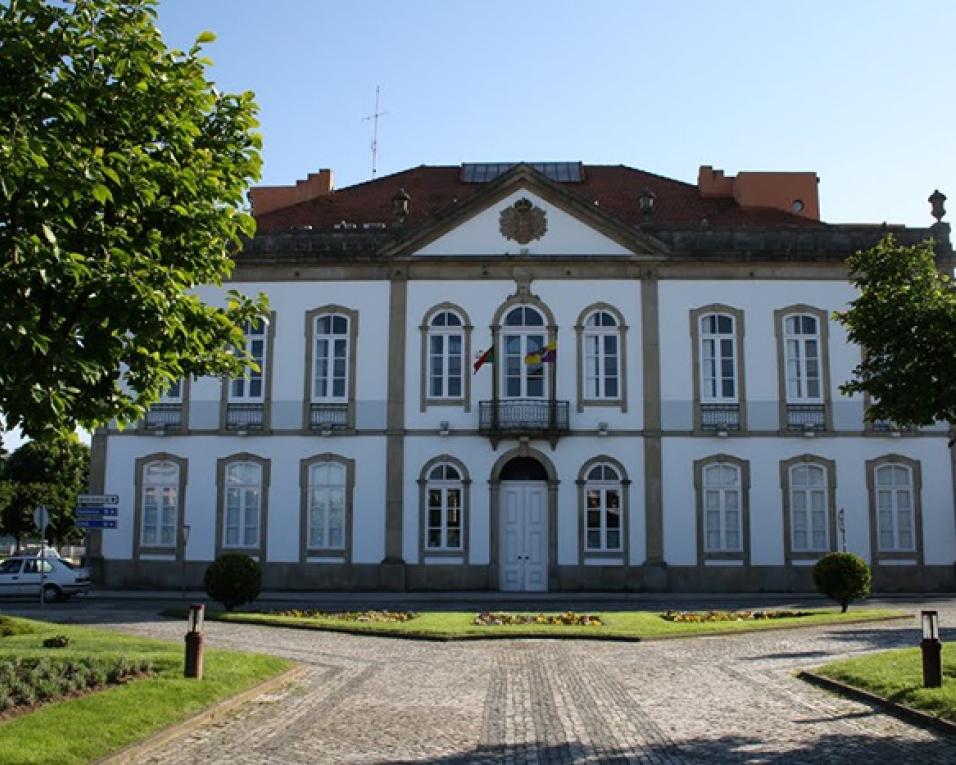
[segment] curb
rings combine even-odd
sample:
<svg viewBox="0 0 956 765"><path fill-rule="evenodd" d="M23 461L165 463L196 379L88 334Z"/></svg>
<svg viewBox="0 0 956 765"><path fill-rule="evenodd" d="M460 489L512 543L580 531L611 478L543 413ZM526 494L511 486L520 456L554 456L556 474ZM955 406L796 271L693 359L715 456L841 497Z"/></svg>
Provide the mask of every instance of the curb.
<svg viewBox="0 0 956 765"><path fill-rule="evenodd" d="M804 670L797 673L797 677L811 684L853 699L868 705L877 707L890 714L917 726L941 732L956 737L956 723L935 716L902 704L897 703L878 695L809 671Z"/></svg>
<svg viewBox="0 0 956 765"><path fill-rule="evenodd" d="M117 765L140 762L149 752L205 723L219 719L232 711L237 707L265 693L298 679L306 670L305 665L297 664L289 669L218 703L178 723L163 729L143 740L127 746L97 761L102 765Z"/></svg>

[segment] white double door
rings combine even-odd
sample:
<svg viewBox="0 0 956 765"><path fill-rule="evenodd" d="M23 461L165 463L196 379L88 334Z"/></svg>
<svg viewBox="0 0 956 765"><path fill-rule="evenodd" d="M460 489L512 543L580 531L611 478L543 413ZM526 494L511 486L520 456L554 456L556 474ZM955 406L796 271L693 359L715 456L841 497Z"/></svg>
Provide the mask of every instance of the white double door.
<svg viewBox="0 0 956 765"><path fill-rule="evenodd" d="M548 586L548 528L547 483L538 481L503 481L501 485L500 510L500 571L499 586L502 591L546 591Z"/></svg>

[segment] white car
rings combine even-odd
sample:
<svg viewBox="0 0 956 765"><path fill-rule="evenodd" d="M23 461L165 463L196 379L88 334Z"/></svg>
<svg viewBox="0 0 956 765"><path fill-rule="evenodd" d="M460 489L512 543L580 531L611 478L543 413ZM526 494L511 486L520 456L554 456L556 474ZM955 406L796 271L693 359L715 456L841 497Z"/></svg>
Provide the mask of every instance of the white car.
<svg viewBox="0 0 956 765"><path fill-rule="evenodd" d="M89 569L78 567L59 557L42 559L31 555L10 557L0 563L0 596L12 595L23 596L39 596L41 583L44 591L44 598L48 601L65 600L78 593L87 593L91 586Z"/></svg>

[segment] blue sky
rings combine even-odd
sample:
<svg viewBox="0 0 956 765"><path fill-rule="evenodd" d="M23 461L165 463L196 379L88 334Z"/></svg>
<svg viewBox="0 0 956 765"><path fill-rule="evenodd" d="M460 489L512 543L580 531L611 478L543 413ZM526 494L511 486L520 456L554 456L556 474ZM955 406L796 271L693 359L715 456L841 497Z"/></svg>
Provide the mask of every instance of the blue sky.
<svg viewBox="0 0 956 765"><path fill-rule="evenodd" d="M382 85L382 117L379 138L379 175L416 165L505 160L572 160L629 165L694 183L701 163L727 170L813 170L819 173L823 218L835 222L896 222L922 226L932 223L926 198L937 187L951 195L956 210L956 100L955 2L848 0L837 2L562 2L555 0L459 2L327 2L300 0L162 0L159 22L168 44L185 48L205 28L219 37L206 51L215 63L211 76L226 90L252 89L260 102L265 164L263 184L287 184L321 167L332 167L337 188L370 178L371 124L361 118L373 111L375 86Z"/></svg>

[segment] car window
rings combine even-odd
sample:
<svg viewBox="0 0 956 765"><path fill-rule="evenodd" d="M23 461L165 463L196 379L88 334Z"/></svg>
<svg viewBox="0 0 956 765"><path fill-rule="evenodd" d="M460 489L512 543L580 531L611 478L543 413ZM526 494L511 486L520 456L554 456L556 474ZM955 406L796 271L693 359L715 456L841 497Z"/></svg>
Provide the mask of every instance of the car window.
<svg viewBox="0 0 956 765"><path fill-rule="evenodd" d="M7 560L0 564L0 574L14 574L19 573L22 561L18 559L13 559L11 560Z"/></svg>
<svg viewBox="0 0 956 765"><path fill-rule="evenodd" d="M23 574L30 574L39 573L39 561L31 559L24 561Z"/></svg>
<svg viewBox="0 0 956 765"><path fill-rule="evenodd" d="M69 561L59 557L58 562L65 567L72 570L76 570L78 567Z"/></svg>

